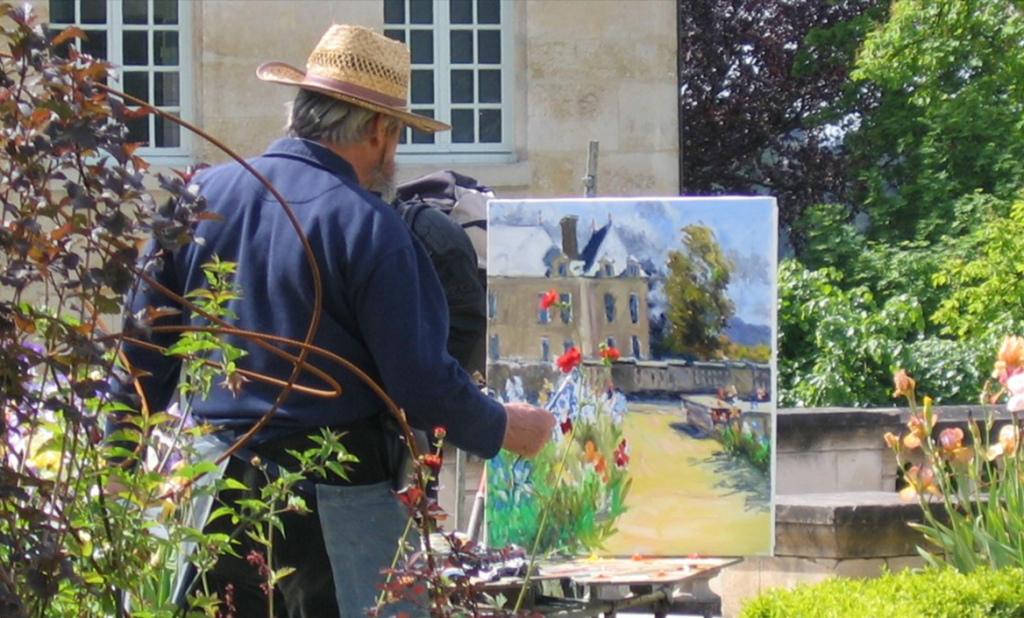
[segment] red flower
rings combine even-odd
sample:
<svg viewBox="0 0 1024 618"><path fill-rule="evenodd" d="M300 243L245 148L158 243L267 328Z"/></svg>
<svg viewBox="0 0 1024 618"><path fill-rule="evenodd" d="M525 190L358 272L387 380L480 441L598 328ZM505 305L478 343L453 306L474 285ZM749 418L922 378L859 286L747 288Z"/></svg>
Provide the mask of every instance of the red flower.
<svg viewBox="0 0 1024 618"><path fill-rule="evenodd" d="M613 362L617 361L620 357L620 352L616 348L612 347L606 347L600 351L599 356L609 362Z"/></svg>
<svg viewBox="0 0 1024 618"><path fill-rule="evenodd" d="M434 454L427 454L423 456L423 463L432 470L436 472L441 469L442 463L442 459L440 455Z"/></svg>
<svg viewBox="0 0 1024 618"><path fill-rule="evenodd" d="M572 369L581 363L582 359L580 351L576 347L572 347L556 360L556 363L564 374L572 371Z"/></svg>
<svg viewBox="0 0 1024 618"><path fill-rule="evenodd" d="M543 310L550 308L557 300L558 295L555 289L549 289L541 298L539 302L539 308Z"/></svg>
<svg viewBox="0 0 1024 618"><path fill-rule="evenodd" d="M440 440L446 438L446 429L442 426L437 426L434 430L434 438Z"/></svg>
<svg viewBox="0 0 1024 618"><path fill-rule="evenodd" d="M573 428L573 424L571 419L567 418L566 420L560 423L560 427L563 435L569 434Z"/></svg>

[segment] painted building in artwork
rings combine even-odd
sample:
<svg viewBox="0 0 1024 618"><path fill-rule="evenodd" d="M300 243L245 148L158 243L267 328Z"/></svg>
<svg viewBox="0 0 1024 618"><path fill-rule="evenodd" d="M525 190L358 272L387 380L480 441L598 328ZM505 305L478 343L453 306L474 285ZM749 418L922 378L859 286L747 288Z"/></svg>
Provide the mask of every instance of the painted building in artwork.
<svg viewBox="0 0 1024 618"><path fill-rule="evenodd" d="M647 298L648 274L626 248L612 221L593 232L582 250L578 250L577 219L572 216L561 219L561 245L540 225L526 226L490 225L491 238L501 238L503 250L490 256L489 270L501 276L490 276L488 284L488 355L491 360L513 360L527 362L551 362L571 347L578 347L586 357L597 357L601 343L619 350L622 357L640 359L650 357L650 342ZM539 300L551 288L557 292L560 306L541 310Z"/></svg>

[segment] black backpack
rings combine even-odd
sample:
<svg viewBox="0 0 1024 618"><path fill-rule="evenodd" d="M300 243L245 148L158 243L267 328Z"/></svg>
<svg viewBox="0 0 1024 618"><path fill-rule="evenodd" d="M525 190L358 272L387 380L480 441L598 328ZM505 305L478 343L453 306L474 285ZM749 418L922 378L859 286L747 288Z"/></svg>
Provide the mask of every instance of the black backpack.
<svg viewBox="0 0 1024 618"><path fill-rule="evenodd" d="M460 196L465 190L480 193L489 191L472 179L453 172L440 172L401 183L397 188L397 198L394 205L400 215L426 250L444 290L449 310L449 322L448 351L471 376L477 371L483 377L486 361L486 276L473 243L463 226L453 220L449 215L456 207ZM473 221L466 226L478 225Z"/></svg>

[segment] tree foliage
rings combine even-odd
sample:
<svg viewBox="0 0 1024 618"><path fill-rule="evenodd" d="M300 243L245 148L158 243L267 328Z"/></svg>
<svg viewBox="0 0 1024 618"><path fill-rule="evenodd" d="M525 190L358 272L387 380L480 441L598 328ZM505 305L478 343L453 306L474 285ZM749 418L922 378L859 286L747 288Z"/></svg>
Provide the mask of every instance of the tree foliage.
<svg viewBox="0 0 1024 618"><path fill-rule="evenodd" d="M688 225L681 230L683 251L671 251L668 256L668 273L665 285L665 292L668 302L667 319L670 327L667 336L667 344L677 352L695 355L704 358L711 358L721 345L719 335L735 312L734 304L725 293L735 266L721 249L711 229L702 225Z"/></svg>
<svg viewBox="0 0 1024 618"><path fill-rule="evenodd" d="M861 127L846 139L858 188L856 196L872 219L872 237L885 239L938 238L944 234L963 232L979 222L955 208L961 197L978 193L1004 198L1015 195L1024 182L1024 45L1024 12L1016 0L897 0L887 22L868 36L852 76L878 91L878 107L864 117Z"/></svg>
<svg viewBox="0 0 1024 618"><path fill-rule="evenodd" d="M854 55L874 19L882 18L888 0L806 0L788 3L775 0L680 0L681 162L682 190L688 194L769 194L779 198L781 223L788 228L808 205L825 202L844 203L846 192L846 165L836 132L844 128L851 115L871 106L870 90L852 82L848 76Z"/></svg>

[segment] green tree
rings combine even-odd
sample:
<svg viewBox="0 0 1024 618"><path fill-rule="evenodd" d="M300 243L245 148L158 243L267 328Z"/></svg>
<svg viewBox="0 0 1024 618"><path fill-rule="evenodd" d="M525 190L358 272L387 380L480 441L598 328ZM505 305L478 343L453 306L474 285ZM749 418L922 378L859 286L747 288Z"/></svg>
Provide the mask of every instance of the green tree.
<svg viewBox="0 0 1024 618"><path fill-rule="evenodd" d="M668 273L665 285L665 292L668 302L667 316L669 328L666 338L667 348L678 353L687 353L706 358L712 357L721 347L720 334L735 311L734 303L725 295L735 266L722 251L711 229L703 225L688 225L682 229L683 251L671 251L668 256Z"/></svg>
<svg viewBox="0 0 1024 618"><path fill-rule="evenodd" d="M868 36L852 76L878 89L879 105L862 119L861 127L847 137L845 144L850 150L854 177L860 186L859 197L872 219L871 236L883 239L935 238L966 231L978 223L972 212L956 209L959 198L979 192L1005 198L1015 195L1024 178L1024 48L1024 13L1016 0L898 0L893 3L889 21Z"/></svg>

